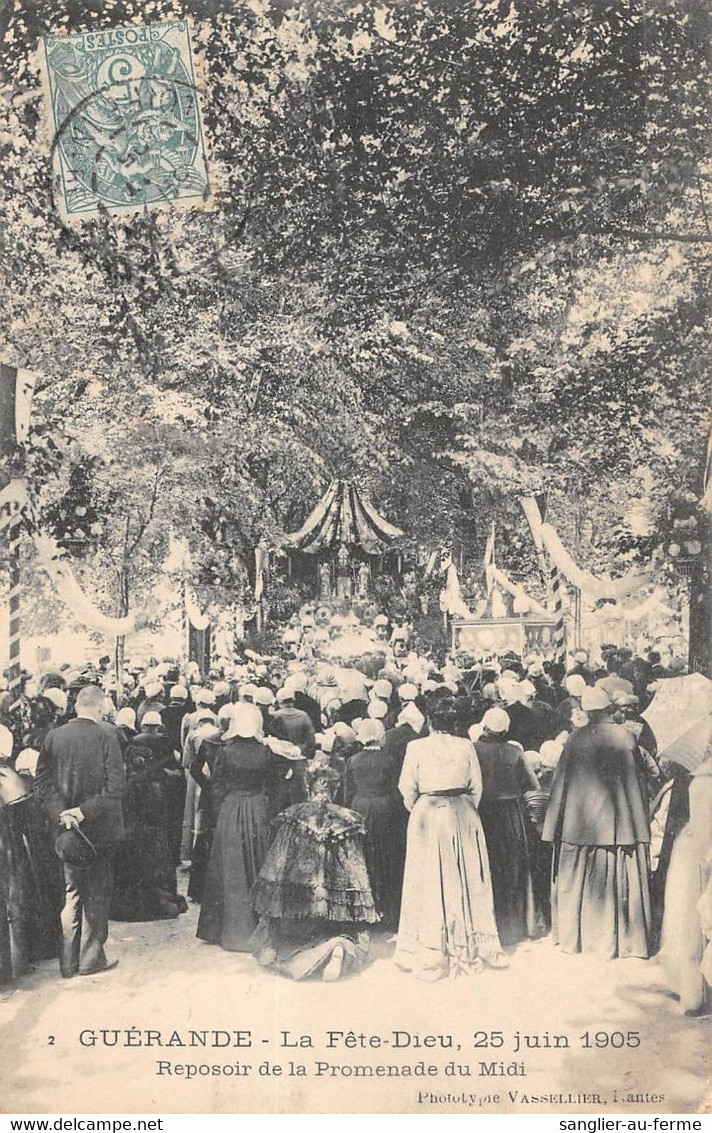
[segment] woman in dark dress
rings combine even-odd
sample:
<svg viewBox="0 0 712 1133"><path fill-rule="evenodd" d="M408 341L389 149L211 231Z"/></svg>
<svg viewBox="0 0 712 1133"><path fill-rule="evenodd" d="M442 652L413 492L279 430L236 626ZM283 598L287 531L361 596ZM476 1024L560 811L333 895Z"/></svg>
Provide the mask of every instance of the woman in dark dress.
<svg viewBox="0 0 712 1133"><path fill-rule="evenodd" d="M177 917L186 907L185 900L177 895L175 867L172 862L166 829L163 769L150 746L139 746L134 740L123 753L126 772L126 791L124 799L125 833L117 852L114 865L114 882L110 918L118 921L150 921Z"/></svg>
<svg viewBox="0 0 712 1133"><path fill-rule="evenodd" d="M405 852L396 801L393 794L394 770L392 760L384 751L385 731L380 721L369 719L361 724L357 736L363 747L351 757L346 768L344 793L346 806L363 816L366 829L365 858L376 908L386 926L397 927L399 917Z"/></svg>
<svg viewBox="0 0 712 1133"><path fill-rule="evenodd" d="M252 894L253 905L260 918L251 947L260 964L296 980L319 975L326 983L361 968L369 955L370 926L378 922L363 851L365 832L362 816L331 802L340 780L337 771L311 760L306 773L311 799L293 806L276 816L274 837Z"/></svg>
<svg viewBox="0 0 712 1133"><path fill-rule="evenodd" d="M256 706L244 702L234 706L228 729L220 739L211 779L211 792L217 820L203 892L197 937L231 951L250 951L250 939L258 923L250 901L250 892L260 872L270 841L270 799L276 787L278 771L275 757L262 741L262 715Z"/></svg>
<svg viewBox="0 0 712 1133"><path fill-rule="evenodd" d="M650 952L651 917L648 872L650 832L647 808L638 777L640 758L636 738L625 728L609 720L610 702L602 687L587 688L582 695L582 707L589 722L571 733L555 772L542 837L553 844L552 887L552 930L554 943L567 953L593 952L610 959L633 956L647 958Z"/></svg>
<svg viewBox="0 0 712 1133"><path fill-rule="evenodd" d="M207 721L189 731L186 741L186 756L189 760L188 766L189 774L198 791L195 819L195 836L193 841L188 895L191 900L200 903L202 896L211 850L217 816L217 810L212 794L212 776L216 759L222 748L221 739L228 730L235 706L231 702L221 708L217 717L217 727Z"/></svg>
<svg viewBox="0 0 712 1133"><path fill-rule="evenodd" d="M484 829L490 864L496 921L501 943L505 946L514 945L526 939L543 935L547 926L536 901L533 879L535 842L524 798L525 792L538 789L538 780L526 763L521 748L504 740L510 724L508 713L500 708L491 708L483 717L484 731L475 745L482 773L483 791L479 806L479 813Z"/></svg>
<svg viewBox="0 0 712 1133"><path fill-rule="evenodd" d="M129 746L137 734L136 727L136 715L134 709L127 707L123 707L118 712L114 721L124 757Z"/></svg>
<svg viewBox="0 0 712 1133"><path fill-rule="evenodd" d="M46 816L33 792L32 774L19 772L11 763L13 736L9 729L0 724L0 915L4 918L0 931L0 982L27 971L33 961L57 956L60 934L59 917L63 893L61 874ZM36 764L37 751L21 751L17 760L20 766Z"/></svg>

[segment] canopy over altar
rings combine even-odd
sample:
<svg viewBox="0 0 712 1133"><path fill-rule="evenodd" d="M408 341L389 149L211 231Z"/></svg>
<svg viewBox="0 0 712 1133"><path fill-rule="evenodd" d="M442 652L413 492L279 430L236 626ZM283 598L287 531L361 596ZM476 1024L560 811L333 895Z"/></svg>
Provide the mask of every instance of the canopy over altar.
<svg viewBox="0 0 712 1133"><path fill-rule="evenodd" d="M353 483L335 478L298 532L285 536L284 545L286 550L316 557L319 561L318 574L319 597L324 600L334 597L349 600L357 595L364 598L371 590L372 560L387 553L404 532L383 517Z"/></svg>
<svg viewBox="0 0 712 1133"><path fill-rule="evenodd" d="M315 555L322 551L336 550L339 546L358 547L370 555L380 555L390 548L394 541L404 534L402 530L387 521L363 496L355 485L344 480L334 479L321 499L298 532L286 536L285 547Z"/></svg>

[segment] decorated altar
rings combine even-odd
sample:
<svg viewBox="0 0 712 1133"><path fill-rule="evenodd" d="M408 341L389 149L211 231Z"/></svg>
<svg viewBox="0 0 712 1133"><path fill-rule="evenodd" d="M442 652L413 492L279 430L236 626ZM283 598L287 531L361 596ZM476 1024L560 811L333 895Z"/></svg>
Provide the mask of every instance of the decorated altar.
<svg viewBox="0 0 712 1133"><path fill-rule="evenodd" d="M316 580L318 597L324 602L334 598L345 601L366 597L371 593L373 572L404 532L382 516L355 485L345 480L335 478L299 530L285 538L284 547L290 555L306 555L316 559Z"/></svg>

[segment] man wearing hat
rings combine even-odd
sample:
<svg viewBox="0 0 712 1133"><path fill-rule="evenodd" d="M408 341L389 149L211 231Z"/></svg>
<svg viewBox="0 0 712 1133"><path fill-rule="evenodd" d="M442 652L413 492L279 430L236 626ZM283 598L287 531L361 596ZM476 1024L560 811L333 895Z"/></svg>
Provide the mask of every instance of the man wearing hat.
<svg viewBox="0 0 712 1133"><path fill-rule="evenodd" d="M113 853L123 833L122 797L125 784L121 747L114 727L103 722L104 692L96 686L88 684L77 695L75 719L49 732L39 755L34 788L50 819L63 863L65 886L65 901L61 916L62 942L60 969L63 977L94 974L115 967L117 962L108 962L104 949L107 938L113 878ZM72 838L80 849L88 846L91 851L85 865L66 845Z"/></svg>

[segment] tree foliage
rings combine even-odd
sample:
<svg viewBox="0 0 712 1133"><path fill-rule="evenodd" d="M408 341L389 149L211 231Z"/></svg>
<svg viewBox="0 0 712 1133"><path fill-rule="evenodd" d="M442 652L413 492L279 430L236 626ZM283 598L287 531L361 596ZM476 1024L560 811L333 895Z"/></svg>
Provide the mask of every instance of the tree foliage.
<svg viewBox="0 0 712 1133"><path fill-rule="evenodd" d="M189 534L198 571L233 593L244 584L244 564L261 537L273 543L299 524L332 475L355 477L415 540L430 546L456 539L472 561L480 554L491 518L499 519L501 553L508 567L524 573L534 565L515 500L521 491L546 487L555 518L584 563L619 572L635 556L651 560L657 539L637 536L641 506L660 535L679 502L694 503L707 426L704 303L710 236L706 153L708 8L698 0L612 0L554 5L545 0L405 0L380 4L254 0L228 6L211 0L185 0L207 73L202 98L216 187L215 210L100 218L71 229L61 225L53 199L34 46L40 34L164 18L178 13L171 0L96 0L91 4L17 0L4 13L0 263L5 311L2 355L45 376L36 400L36 428L48 430L58 449L32 457L38 506L48 521L65 511L77 468L89 459L97 530L85 550L99 577L127 566L140 590L150 590L172 528Z"/></svg>

